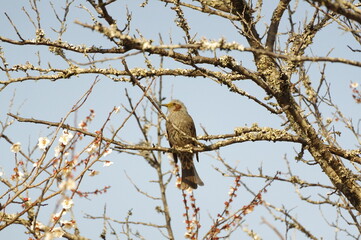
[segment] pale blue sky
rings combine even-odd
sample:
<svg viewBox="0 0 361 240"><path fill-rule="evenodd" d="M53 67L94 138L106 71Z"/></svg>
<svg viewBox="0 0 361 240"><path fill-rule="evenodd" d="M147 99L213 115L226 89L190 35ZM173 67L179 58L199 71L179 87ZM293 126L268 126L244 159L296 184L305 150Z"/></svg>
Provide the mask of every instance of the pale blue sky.
<svg viewBox="0 0 361 240"><path fill-rule="evenodd" d="M109 217L123 221L129 209L133 209L131 220L163 224L164 220L161 214L156 214L154 208L161 204L148 199L136 192L125 176L125 172L145 191L153 195L160 195L156 185L149 182L157 177L155 173L143 159L113 152L108 158L115 163L110 168L103 168L99 162L95 169L102 172L96 177L87 177L81 187L83 191L90 191L110 185L109 193L98 196L92 196L91 200L75 198L74 208L81 233L86 237L97 239L103 226L102 220L91 220L82 218L84 214L101 216L106 203ZM255 123L262 127L281 128L282 120L244 97L229 92L226 87L204 78L163 77L163 95L169 99L173 97L183 101L194 119L199 135L203 134L200 125L204 126L210 134L232 133L235 127L250 126ZM77 100L89 88L96 75L84 75L54 82L44 81L29 81L10 85L0 93L0 119L4 122L10 100L15 92L14 104L10 112L15 113L19 109L20 116L59 122ZM249 170L256 174L261 165L265 174L273 175L278 171L284 172L288 169L283 156L288 158L295 174L311 181L330 184L318 166L307 166L294 160L294 150L300 150L300 145L285 143L251 142L229 146L220 150L221 156L232 166L238 165L238 170L244 172ZM158 34L161 33L164 41L168 43L171 34L173 43L183 43L182 33L173 21L175 13L161 3L153 1L145 8L139 8L140 1L128 0L113 4L109 10L112 15L117 16L119 26L123 27L126 4L132 14L131 34L136 34L136 28L146 38L158 42ZM198 188L195 193L201 212L202 227L199 232L201 237L208 230L211 223L209 216L214 217L224 209L223 202L227 200L229 187L233 185L233 179L222 177L213 167L225 168L211 156L217 155L212 152L200 153L200 162L195 165L206 186ZM89 128L93 131L98 130L114 106L128 105L123 89L127 88L135 103L141 97L141 91L128 83L115 82L103 76L99 76L100 82L96 85L92 94L77 115L77 123L87 115L90 108L96 111L96 119ZM334 233L328 228L320 228L318 224L322 219L317 206L305 207L289 184L274 182L269 188L264 200L280 207L284 206L318 237L326 239L333 239ZM348 85L352 81L359 81L359 69L340 64L328 64L326 71L327 80L331 87L333 99L345 112L347 116L356 117L360 107L353 103ZM185 10L186 17L190 19L191 33L197 34L197 38L217 39L224 37L229 41L236 41L247 46L245 39L239 35L230 22L211 16L202 15L190 10ZM308 55L323 56L333 49L330 56L358 59L359 54L351 52L346 45L359 47L348 35L344 34L333 24L320 32L314 41L312 52L308 50ZM100 46L112 46L105 38L96 33L73 24L75 19L91 24L89 16L82 9L74 7L85 1L78 1L70 11L68 23L69 29L62 39L73 44L82 44ZM4 43L0 43L9 64L23 64L27 61L37 64L36 50L41 52L43 67L49 61L53 67L66 67L64 61L48 52L46 47L26 46L13 46ZM5 132L13 141L22 143L24 149L37 143L37 138L51 133L52 129L27 123L15 123ZM2 4L2 12L6 12L12 19L25 39L34 39L34 29L21 9L22 5L29 9L28 1L7 1ZM181 192L174 188L174 177L167 191L176 239L182 239L185 231ZM246 224L265 239L276 239L275 234L264 224L260 224L262 216L284 232L284 224L275 221L267 212L264 207L257 207L255 211L246 217ZM39 6L42 19L42 25L47 37L53 39L57 37L49 27L58 27L48 1L40 1ZM13 167L13 155L9 150L9 144L0 139L0 164L6 177L10 175ZM137 143L142 137L132 118L118 135L124 140ZM28 239L22 233L23 228L11 226L0 232L0 239ZM17 38L5 15L0 14L0 35L10 38ZM249 203L253 197L242 187L232 209L236 209ZM237 85L251 94L261 97L265 94L248 81L240 81ZM305 14L312 12L302 0L297 15L296 29L302 24ZM255 70L250 53L236 53L237 60L242 62L245 66ZM146 227L139 227L140 233L147 239L159 239L159 231ZM319 70L322 64L314 63L309 69L311 80L316 84L320 78ZM244 178L243 180L256 192L264 186L264 181ZM141 55L127 59L130 68L145 66L143 59ZM341 136L343 146L354 149L356 141L346 133ZM128 114L123 110L112 118L111 125L117 127ZM54 205L49 204L40 215L46 224L48 219L47 214L54 211ZM264 29L271 13L266 11L259 23L259 29ZM172 68L182 66L166 59L163 67ZM73 53L66 53L69 57L85 63L84 58ZM121 63L117 60L102 65L122 68ZM163 168L169 169L169 162L167 156L163 154ZM305 239L301 233L290 231L296 239ZM281 32L286 32L289 28L286 20L281 26ZM155 67L159 66L159 58L150 56ZM324 117L332 117L329 109L325 108ZM231 238L238 239L245 236L239 232ZM4 73L0 72L1 81L6 79ZM74 116L69 119L68 123L73 124ZM40 151L36 151L34 157L40 156ZM119 232L121 226L113 224ZM272 9L272 6L264 6L264 9ZM162 146L169 146L165 140ZM5 189L1 184L0 193ZM318 192L310 192L314 197ZM280 38L285 40L287 35Z"/></svg>

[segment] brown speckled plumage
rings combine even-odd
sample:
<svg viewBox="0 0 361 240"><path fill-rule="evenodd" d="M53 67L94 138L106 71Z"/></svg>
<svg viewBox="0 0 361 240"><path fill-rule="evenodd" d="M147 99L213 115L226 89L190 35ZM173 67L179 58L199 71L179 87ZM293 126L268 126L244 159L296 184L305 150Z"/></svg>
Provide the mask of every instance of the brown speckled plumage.
<svg viewBox="0 0 361 240"><path fill-rule="evenodd" d="M192 139L192 138L196 138L196 131L194 123L185 106L181 101L177 100L172 100L169 104L164 104L168 109L168 120L166 123L166 128L169 142L171 147L175 146L178 147L184 147L187 145L196 145ZM177 163L179 157L181 163L182 171L182 178L181 189L185 189L189 188L196 189L198 185L203 186L204 185L202 181L199 177L196 170L193 161L194 153L183 152L181 153L174 153L173 156L175 162ZM198 155L196 152L196 157L198 161Z"/></svg>

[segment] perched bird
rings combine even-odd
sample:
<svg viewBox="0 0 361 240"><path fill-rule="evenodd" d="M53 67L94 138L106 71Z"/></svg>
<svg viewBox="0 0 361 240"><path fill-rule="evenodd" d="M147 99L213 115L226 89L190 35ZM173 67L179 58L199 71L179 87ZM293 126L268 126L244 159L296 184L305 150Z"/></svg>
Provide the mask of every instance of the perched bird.
<svg viewBox="0 0 361 240"><path fill-rule="evenodd" d="M171 147L176 147L195 146L196 144L192 138L196 138L196 131L194 123L192 117L189 115L185 106L181 101L177 100L173 100L167 104L162 104L162 106L166 106L168 109L168 113L166 125L166 129L169 143ZM179 153L173 153L173 157L175 162L177 163L179 157L181 163L182 171L182 176L181 189L188 189L189 187L193 189L197 189L198 185L203 186L204 184L198 175L193 162L193 158L194 154L189 152L183 152ZM198 153L196 153L197 160L198 162Z"/></svg>

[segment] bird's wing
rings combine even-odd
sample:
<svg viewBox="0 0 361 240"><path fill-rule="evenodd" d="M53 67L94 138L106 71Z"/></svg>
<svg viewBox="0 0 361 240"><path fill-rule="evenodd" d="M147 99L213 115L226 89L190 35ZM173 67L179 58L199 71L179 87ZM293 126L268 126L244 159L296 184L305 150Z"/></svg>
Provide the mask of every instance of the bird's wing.
<svg viewBox="0 0 361 240"><path fill-rule="evenodd" d="M173 140L170 134L171 131L173 130L173 131L175 130L171 123L167 121L166 124L166 128L168 139L169 144L172 149L173 146L172 140L173 142ZM176 164L178 161L177 154L175 153L173 153L173 159Z"/></svg>
<svg viewBox="0 0 361 240"><path fill-rule="evenodd" d="M196 138L197 138L195 125L193 119L189 116L191 120L190 122L189 120L189 125L188 127L190 134L191 137ZM194 155L196 155L196 158L199 163L199 159L198 152ZM193 145L196 146L197 146L197 143L194 141L192 141Z"/></svg>

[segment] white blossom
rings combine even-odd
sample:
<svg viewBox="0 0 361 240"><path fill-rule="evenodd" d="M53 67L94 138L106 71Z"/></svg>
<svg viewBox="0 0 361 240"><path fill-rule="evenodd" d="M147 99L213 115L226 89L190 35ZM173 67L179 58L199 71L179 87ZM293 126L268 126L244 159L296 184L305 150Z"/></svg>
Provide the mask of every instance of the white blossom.
<svg viewBox="0 0 361 240"><path fill-rule="evenodd" d="M99 143L93 143L90 147L86 149L86 152L89 154L91 154L95 152L99 149Z"/></svg>
<svg viewBox="0 0 361 240"><path fill-rule="evenodd" d="M228 193L229 195L233 195L237 189L233 187L231 187L229 192Z"/></svg>
<svg viewBox="0 0 361 240"><path fill-rule="evenodd" d="M63 208L63 209L67 210L71 208L74 204L73 200L69 198L67 198L63 200L61 204Z"/></svg>
<svg viewBox="0 0 361 240"><path fill-rule="evenodd" d="M351 83L351 88L356 88L360 85L356 82L352 82L354 83Z"/></svg>
<svg viewBox="0 0 361 240"><path fill-rule="evenodd" d="M119 113L121 107L119 105L118 107L114 107L114 113Z"/></svg>
<svg viewBox="0 0 361 240"><path fill-rule="evenodd" d="M95 170L92 170L89 174L89 176L95 176L100 174L100 172Z"/></svg>
<svg viewBox="0 0 361 240"><path fill-rule="evenodd" d="M82 120L78 125L79 127L80 128L84 130L87 130L87 123L86 122Z"/></svg>
<svg viewBox="0 0 361 240"><path fill-rule="evenodd" d="M68 179L62 181L59 185L59 189L64 190L71 190L75 189L76 185L75 181L73 179L69 178L66 178Z"/></svg>
<svg viewBox="0 0 361 240"><path fill-rule="evenodd" d="M64 211L60 211L60 212L53 214L52 215L51 221L54 222L58 222L61 217L67 213Z"/></svg>
<svg viewBox="0 0 361 240"><path fill-rule="evenodd" d="M38 140L38 145L39 149L44 151L48 145L49 145L50 141L48 138L44 137L40 137Z"/></svg>
<svg viewBox="0 0 361 240"><path fill-rule="evenodd" d="M19 142L15 143L10 147L11 152L16 153L20 152L21 148L21 143Z"/></svg>
<svg viewBox="0 0 361 240"><path fill-rule="evenodd" d="M115 163L111 161L106 161L103 163L103 167L108 167L112 165L113 164Z"/></svg>
<svg viewBox="0 0 361 240"><path fill-rule="evenodd" d="M54 155L55 157L59 157L60 153L63 149L63 146L59 145L56 147L55 147L54 151Z"/></svg>
<svg viewBox="0 0 361 240"><path fill-rule="evenodd" d="M65 220L61 220L60 223L63 228L70 229L75 227L75 221L73 220L69 221Z"/></svg>
<svg viewBox="0 0 361 240"><path fill-rule="evenodd" d="M51 240L55 238L61 238L65 233L62 229L61 227L56 227L58 228L53 228L50 232L46 232L45 237L45 239L43 240Z"/></svg>
<svg viewBox="0 0 361 240"><path fill-rule="evenodd" d="M65 130L64 129L63 134L64 135L60 136L59 141L60 142L64 145L67 145L69 141L73 138L73 134L69 132L67 131L69 130Z"/></svg>
<svg viewBox="0 0 361 240"><path fill-rule="evenodd" d="M24 179L24 173L16 168L15 169L15 174L12 175L12 180L16 181L20 181Z"/></svg>
<svg viewBox="0 0 361 240"><path fill-rule="evenodd" d="M103 157L104 157L112 153L112 149L106 149L104 152Z"/></svg>

